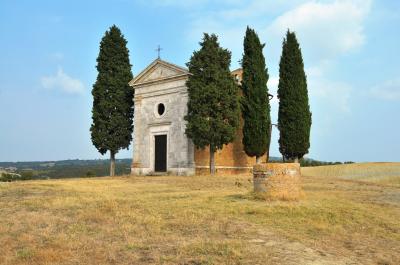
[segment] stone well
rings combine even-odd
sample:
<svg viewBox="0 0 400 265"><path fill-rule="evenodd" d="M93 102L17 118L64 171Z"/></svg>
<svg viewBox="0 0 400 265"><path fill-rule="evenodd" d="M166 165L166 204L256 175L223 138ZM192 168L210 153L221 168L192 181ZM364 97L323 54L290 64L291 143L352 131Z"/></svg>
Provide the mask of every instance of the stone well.
<svg viewBox="0 0 400 265"><path fill-rule="evenodd" d="M294 200L296 200L303 196L303 192L301 186L301 182L300 163L264 163L262 164L257 164L253 166L253 175L254 191L263 195L267 199Z"/></svg>

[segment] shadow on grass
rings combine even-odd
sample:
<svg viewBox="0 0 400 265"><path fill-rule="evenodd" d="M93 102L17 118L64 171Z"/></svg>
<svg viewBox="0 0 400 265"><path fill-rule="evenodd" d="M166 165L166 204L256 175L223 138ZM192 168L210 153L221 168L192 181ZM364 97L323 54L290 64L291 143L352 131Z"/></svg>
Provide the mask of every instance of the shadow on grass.
<svg viewBox="0 0 400 265"><path fill-rule="evenodd" d="M263 196L258 193L252 192L248 192L244 194L234 194L226 196L224 197L229 201L233 202L248 201L258 201L258 202L262 201L266 201L266 200Z"/></svg>
<svg viewBox="0 0 400 265"><path fill-rule="evenodd" d="M229 195L225 197L228 201L233 202L255 202L280 203L287 203L292 204L304 200L306 197L304 193L298 198L292 198L289 196L279 196L273 197L275 196L270 196L268 193L256 192L251 191L244 194L237 194Z"/></svg>

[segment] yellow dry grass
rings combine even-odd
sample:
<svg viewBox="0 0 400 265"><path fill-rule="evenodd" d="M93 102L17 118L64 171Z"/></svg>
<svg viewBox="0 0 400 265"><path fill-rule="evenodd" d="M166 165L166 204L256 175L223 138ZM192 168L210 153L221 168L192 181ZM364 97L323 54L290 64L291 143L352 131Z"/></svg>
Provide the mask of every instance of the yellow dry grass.
<svg viewBox="0 0 400 265"><path fill-rule="evenodd" d="M0 184L0 264L223 264L400 264L400 187L390 186L321 176L303 177L303 187L306 195L303 200L296 202L268 202L258 199L251 193L252 187L249 176L239 176L197 177L127 177L57 180L31 181Z"/></svg>
<svg viewBox="0 0 400 265"><path fill-rule="evenodd" d="M400 163L396 162L383 162L379 163L360 163L350 164L334 165L302 168L302 174L308 176L314 176L335 177L354 180L371 182L384 184L391 185L400 186Z"/></svg>

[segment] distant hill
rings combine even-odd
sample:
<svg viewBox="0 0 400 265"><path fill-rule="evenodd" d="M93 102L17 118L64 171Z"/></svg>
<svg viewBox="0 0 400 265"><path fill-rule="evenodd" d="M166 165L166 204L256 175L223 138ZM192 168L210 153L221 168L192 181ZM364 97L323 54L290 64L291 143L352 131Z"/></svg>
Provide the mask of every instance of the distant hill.
<svg viewBox="0 0 400 265"><path fill-rule="evenodd" d="M109 167L110 161L106 159L84 160L76 159L71 160L49 161L10 162L0 162L0 171L5 170L5 171L17 173L32 178L59 178L82 177L107 176L109 173ZM129 174L130 172L131 159L116 159L116 174L119 175Z"/></svg>
<svg viewBox="0 0 400 265"><path fill-rule="evenodd" d="M109 169L110 161L107 159L101 159L87 160L73 159L71 160L49 161L8 162L0 162L0 171L19 174L26 179L45 179L49 178L53 179L62 178L85 177L94 177L109 176ZM125 158L127 159L116 159L116 175L125 175L130 173L131 159ZM344 164L349 164L354 162L327 162L306 158L300 161L302 167L319 166L323 165ZM278 157L270 157L270 162L275 163L282 162L282 158Z"/></svg>

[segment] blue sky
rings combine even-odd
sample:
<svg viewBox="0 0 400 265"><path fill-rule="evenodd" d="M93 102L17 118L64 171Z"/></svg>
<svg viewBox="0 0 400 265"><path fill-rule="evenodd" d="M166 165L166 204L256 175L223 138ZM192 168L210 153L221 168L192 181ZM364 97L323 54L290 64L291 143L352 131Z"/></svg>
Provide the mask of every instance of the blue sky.
<svg viewBox="0 0 400 265"><path fill-rule="evenodd" d="M192 0L180 1L174 0L154 1L150 0L82 1L29 1L0 0L0 161L15 161L101 158L101 156L91 144L90 133L92 99L91 89L96 77L95 65L100 41L105 31L114 23L120 28L128 41L133 74L137 74L157 57L155 50L159 43L162 47L162 59L184 66L193 51L197 49L203 32L216 33L222 46L232 51L232 69L239 67L238 61L241 57L244 31L247 25L253 27L266 45L264 51L270 76L269 87L271 93L276 94L278 79L278 67L282 41L287 27L296 32L302 49L306 70L313 121L309 158L332 161L400 161L400 54L400 1L394 0L379 1L359 0L328 1L234 0L228 1ZM278 131L274 131L271 153L275 156L280 156L277 143ZM272 120L277 121L277 100L272 101ZM117 154L119 158L131 157L132 150L125 150Z"/></svg>

